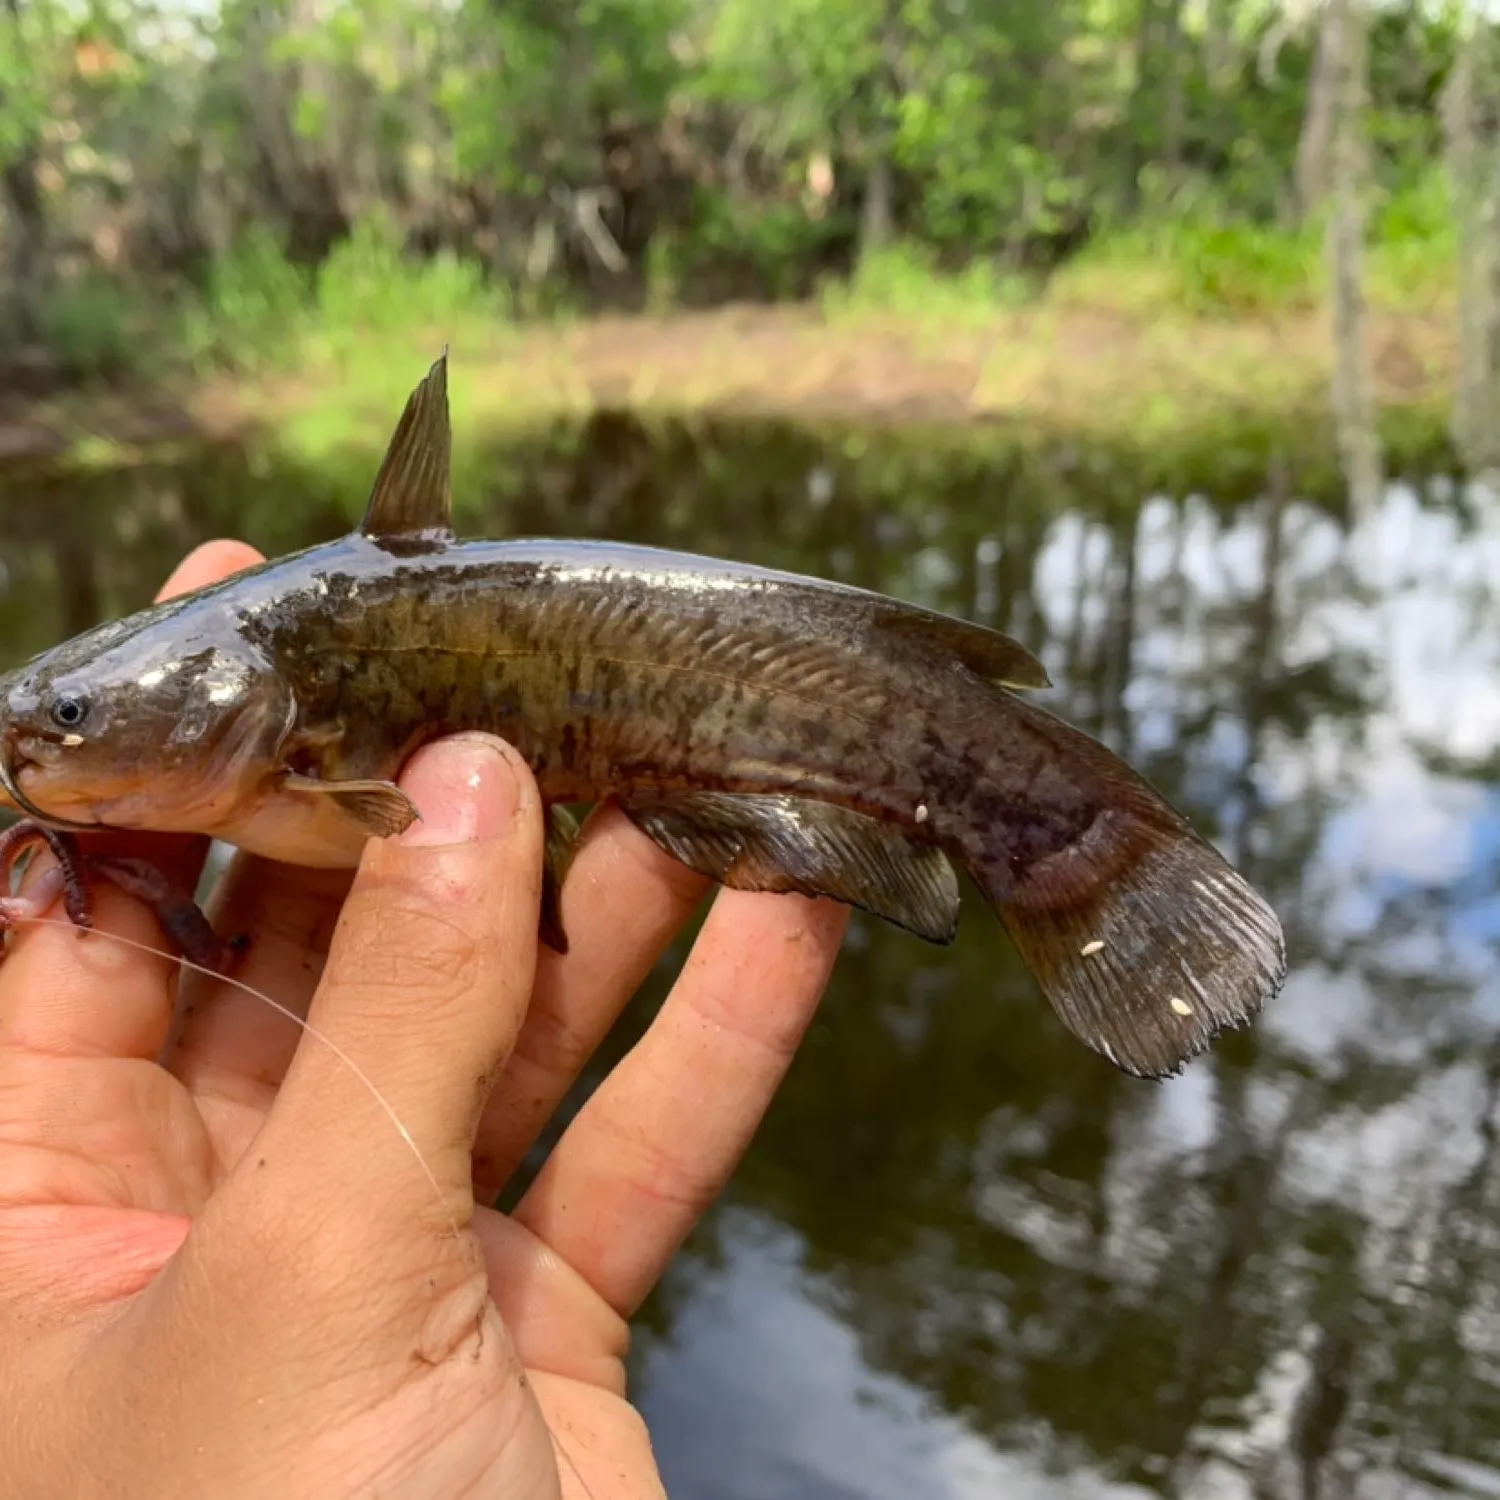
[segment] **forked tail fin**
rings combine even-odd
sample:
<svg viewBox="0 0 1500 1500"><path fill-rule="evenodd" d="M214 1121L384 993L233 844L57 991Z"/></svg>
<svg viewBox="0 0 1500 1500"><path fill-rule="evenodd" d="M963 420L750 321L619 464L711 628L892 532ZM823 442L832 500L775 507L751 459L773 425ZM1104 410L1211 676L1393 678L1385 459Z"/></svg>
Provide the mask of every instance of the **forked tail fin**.
<svg viewBox="0 0 1500 1500"><path fill-rule="evenodd" d="M1002 827L971 870L1052 1006L1071 1033L1133 1075L1149 1078L1171 1077L1225 1029L1246 1025L1285 982L1286 960L1282 925L1264 899L1143 780L1103 746L1055 720L1054 747L1063 754L1069 779L1086 786L1095 808L1084 830L1061 847L1029 862L1014 858L1013 842Z"/></svg>

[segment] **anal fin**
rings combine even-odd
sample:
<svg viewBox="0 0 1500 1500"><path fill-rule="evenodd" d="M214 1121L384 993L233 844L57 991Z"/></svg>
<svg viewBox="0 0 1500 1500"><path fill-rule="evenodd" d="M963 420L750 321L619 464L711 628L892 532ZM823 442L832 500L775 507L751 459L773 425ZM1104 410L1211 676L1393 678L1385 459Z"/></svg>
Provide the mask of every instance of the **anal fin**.
<svg viewBox="0 0 1500 1500"><path fill-rule="evenodd" d="M688 866L733 889L827 896L860 908L936 943L948 943L956 932L960 900L957 876L945 855L935 844L916 840L905 830L837 805L781 795L706 792L633 794L620 801L625 814L662 848Z"/></svg>

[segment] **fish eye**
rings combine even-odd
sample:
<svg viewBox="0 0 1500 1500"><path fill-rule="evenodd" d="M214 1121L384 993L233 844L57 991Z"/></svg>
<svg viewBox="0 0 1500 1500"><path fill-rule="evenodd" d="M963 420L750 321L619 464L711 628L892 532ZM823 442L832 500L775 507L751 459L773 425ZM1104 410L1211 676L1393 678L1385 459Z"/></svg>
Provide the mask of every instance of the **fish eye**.
<svg viewBox="0 0 1500 1500"><path fill-rule="evenodd" d="M70 730L75 729L83 723L88 714L88 706L85 700L76 696L64 695L55 700L51 707L51 717L59 727Z"/></svg>

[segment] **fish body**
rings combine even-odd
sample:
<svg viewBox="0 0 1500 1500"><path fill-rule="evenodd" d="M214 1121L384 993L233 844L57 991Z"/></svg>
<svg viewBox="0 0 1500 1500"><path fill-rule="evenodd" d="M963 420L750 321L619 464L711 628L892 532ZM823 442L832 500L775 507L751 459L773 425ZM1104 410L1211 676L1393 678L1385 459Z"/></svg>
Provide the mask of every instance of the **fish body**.
<svg viewBox="0 0 1500 1500"><path fill-rule="evenodd" d="M731 887L833 895L940 943L953 938L960 900L954 864L970 873L1067 1026L1130 1073L1172 1073L1226 1025L1243 1024L1283 981L1281 927L1267 905L1148 783L1105 747L1017 694L1049 685L1043 667L1023 645L981 627L844 585L681 553L595 542L457 540L449 529L447 371L441 361L414 394L386 456L362 529L75 638L0 683L0 777L27 811L53 824L202 832L271 858L309 865L354 865L367 839L398 831L417 815L393 780L422 742L467 729L500 734L528 760L551 814L544 936L563 946L555 899L574 836L563 805L613 798L652 839L685 862Z"/></svg>

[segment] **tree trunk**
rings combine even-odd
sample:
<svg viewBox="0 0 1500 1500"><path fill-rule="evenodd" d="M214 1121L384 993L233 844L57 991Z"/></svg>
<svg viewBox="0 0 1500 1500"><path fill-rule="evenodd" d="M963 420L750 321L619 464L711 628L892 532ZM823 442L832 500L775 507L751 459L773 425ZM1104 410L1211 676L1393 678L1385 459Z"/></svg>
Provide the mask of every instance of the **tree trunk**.
<svg viewBox="0 0 1500 1500"><path fill-rule="evenodd" d="M1343 24L1338 15L1348 10L1347 0L1325 0L1309 85L1308 101L1297 149L1294 172L1296 206L1299 217L1305 221L1322 206L1330 187L1334 133L1338 107L1338 58L1335 50L1342 45Z"/></svg>
<svg viewBox="0 0 1500 1500"><path fill-rule="evenodd" d="M1226 93L1238 83L1239 59L1233 31L1234 11L1234 0L1208 0L1203 36L1204 66L1210 88L1217 94Z"/></svg>
<svg viewBox="0 0 1500 1500"><path fill-rule="evenodd" d="M861 218L859 253L861 258L888 245L894 235L892 170L890 160L889 131L883 128L872 149Z"/></svg>
<svg viewBox="0 0 1500 1500"><path fill-rule="evenodd" d="M1383 481L1376 406L1366 342L1366 314L1362 278L1367 215L1366 180L1368 167L1364 120L1368 97L1367 17L1358 0L1329 0L1320 37L1320 51L1332 76L1334 108L1331 160L1334 194L1326 241L1331 277L1336 350L1332 394L1337 438L1354 516L1369 513L1378 502Z"/></svg>
<svg viewBox="0 0 1500 1500"><path fill-rule="evenodd" d="M1500 144L1495 133L1497 96L1493 39L1489 28L1471 18L1460 40L1456 64L1443 94L1442 107L1447 163L1458 230L1458 322L1459 366L1452 418L1453 438L1460 457L1470 468L1479 469L1500 461L1500 379L1500 256L1497 252L1497 236L1500 232Z"/></svg>
<svg viewBox="0 0 1500 1500"><path fill-rule="evenodd" d="M1185 132L1185 110L1182 12L1184 0L1140 0L1136 48L1136 75L1129 103L1130 128L1124 134L1122 204L1126 212L1133 212L1141 206L1141 176L1144 169L1153 164L1161 167L1169 191L1180 180Z"/></svg>
<svg viewBox="0 0 1500 1500"><path fill-rule="evenodd" d="M1161 78L1164 96L1162 106L1161 162L1169 185L1175 190L1180 182L1184 152L1185 120L1183 33L1182 20L1183 0L1161 0L1160 21L1160 44Z"/></svg>
<svg viewBox="0 0 1500 1500"><path fill-rule="evenodd" d="M860 259L887 246L894 237L894 175L892 158L895 138L894 119L897 101L901 93L901 50L897 16L893 7L888 6L881 39L883 63L873 83L875 125L868 147L868 166L862 210L858 255Z"/></svg>

